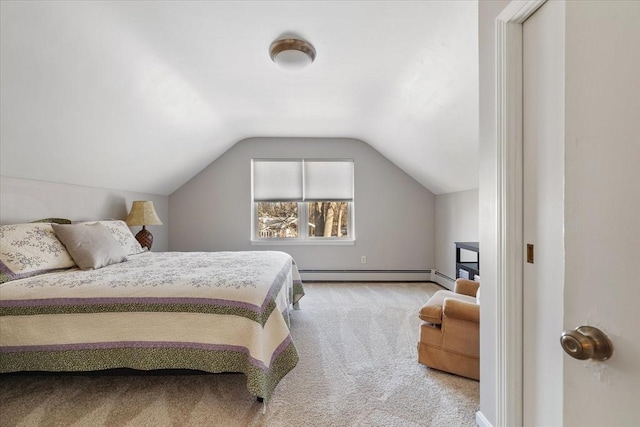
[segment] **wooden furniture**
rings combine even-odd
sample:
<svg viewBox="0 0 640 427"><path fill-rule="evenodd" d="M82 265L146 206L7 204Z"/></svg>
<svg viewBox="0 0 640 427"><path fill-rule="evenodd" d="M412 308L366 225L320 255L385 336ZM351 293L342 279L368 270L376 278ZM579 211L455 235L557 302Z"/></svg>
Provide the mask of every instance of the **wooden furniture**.
<svg viewBox="0 0 640 427"><path fill-rule="evenodd" d="M479 266L479 242L455 242L456 248L456 278L462 277L470 280L474 280L475 275L480 275ZM475 261L462 261L461 254L461 249L464 249L473 252L477 254ZM460 275L460 270L464 270L468 273L468 277L464 277Z"/></svg>

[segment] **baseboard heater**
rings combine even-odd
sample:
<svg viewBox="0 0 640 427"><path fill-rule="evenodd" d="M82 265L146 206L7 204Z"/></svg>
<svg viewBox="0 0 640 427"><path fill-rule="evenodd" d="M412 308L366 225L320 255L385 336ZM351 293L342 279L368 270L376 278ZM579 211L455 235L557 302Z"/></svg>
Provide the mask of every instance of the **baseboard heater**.
<svg viewBox="0 0 640 427"><path fill-rule="evenodd" d="M450 290L454 290L455 279L450 277L447 275L440 272L436 270L434 270L434 274L432 276L432 280L442 286Z"/></svg>
<svg viewBox="0 0 640 427"><path fill-rule="evenodd" d="M299 271L303 281L398 281L430 281L432 276L432 270L428 269L422 270L400 269L398 270L346 269L300 269Z"/></svg>
<svg viewBox="0 0 640 427"><path fill-rule="evenodd" d="M438 271L435 271L435 275L444 279L454 282L456 280L453 278L449 277L449 276L442 273Z"/></svg>

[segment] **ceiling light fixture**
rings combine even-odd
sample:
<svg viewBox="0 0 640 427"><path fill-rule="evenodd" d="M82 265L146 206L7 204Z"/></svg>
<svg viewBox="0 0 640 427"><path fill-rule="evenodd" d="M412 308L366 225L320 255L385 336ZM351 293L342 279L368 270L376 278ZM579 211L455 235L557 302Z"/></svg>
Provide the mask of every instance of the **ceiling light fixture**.
<svg viewBox="0 0 640 427"><path fill-rule="evenodd" d="M270 56L274 63L285 69L296 70L303 68L310 64L314 61L316 54L316 50L309 42L294 38L284 38L286 39L277 40L272 43L270 47Z"/></svg>

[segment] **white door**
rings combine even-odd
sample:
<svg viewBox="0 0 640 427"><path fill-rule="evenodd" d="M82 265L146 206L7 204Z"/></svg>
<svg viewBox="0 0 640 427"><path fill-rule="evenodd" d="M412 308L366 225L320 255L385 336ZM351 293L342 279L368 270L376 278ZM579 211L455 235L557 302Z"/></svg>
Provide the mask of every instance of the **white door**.
<svg viewBox="0 0 640 427"><path fill-rule="evenodd" d="M523 26L524 80L523 88L524 126L524 241L535 245L534 264L524 263L524 303L523 412L525 425L548 426L640 426L640 76L640 1L584 1L546 2ZM604 362L574 360L560 351L559 338L561 329L569 330L582 325L595 325L608 335L614 346L613 358Z"/></svg>
<svg viewBox="0 0 640 427"><path fill-rule="evenodd" d="M528 255L526 249L523 266L523 384L523 426L553 426L562 424L562 374L563 352L558 343L563 326L564 239L564 63L564 3L551 1L544 4L523 24L523 172L523 243L531 245Z"/></svg>

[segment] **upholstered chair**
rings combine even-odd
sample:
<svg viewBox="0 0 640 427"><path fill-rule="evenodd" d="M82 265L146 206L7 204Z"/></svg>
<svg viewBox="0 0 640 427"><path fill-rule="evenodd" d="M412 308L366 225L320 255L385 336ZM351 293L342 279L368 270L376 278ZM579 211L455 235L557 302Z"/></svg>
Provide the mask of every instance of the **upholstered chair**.
<svg viewBox="0 0 640 427"><path fill-rule="evenodd" d="M418 345L418 361L426 366L477 380L479 380L479 282L462 279L457 279L455 284L454 291L442 290L437 291L420 310L419 315L423 322L420 328L420 337Z"/></svg>

